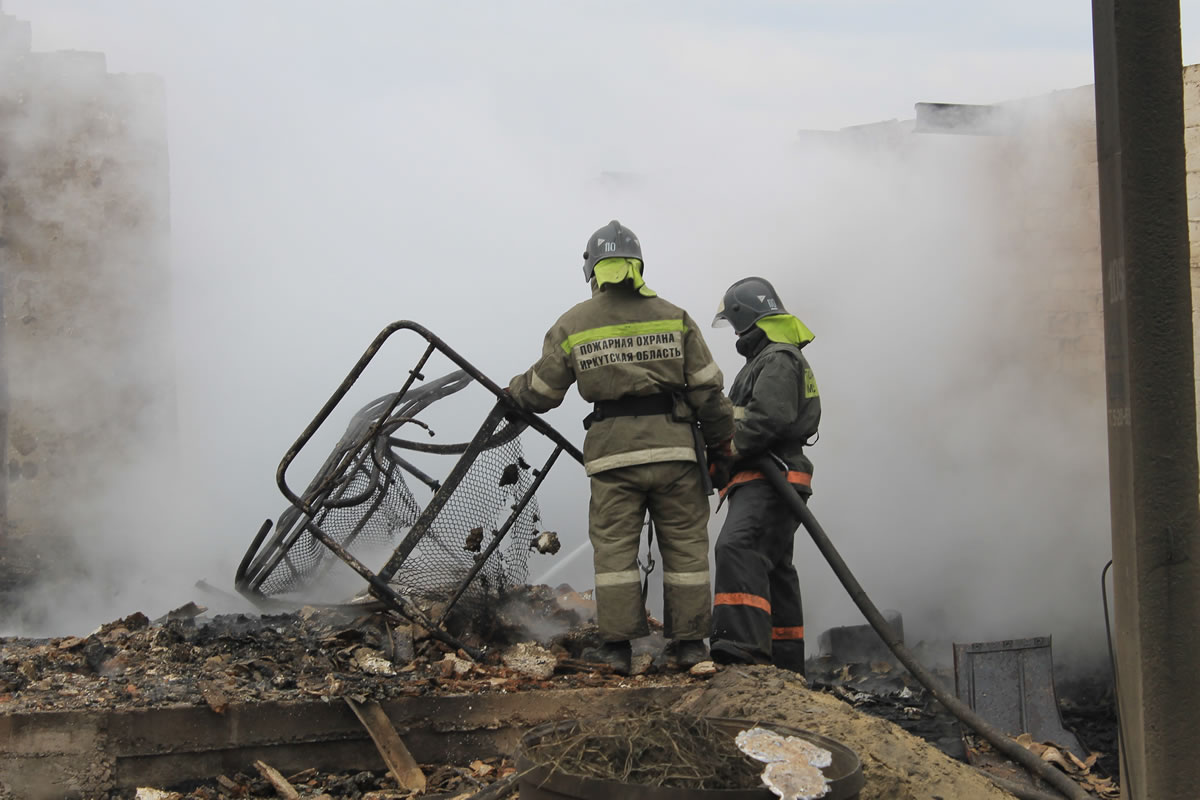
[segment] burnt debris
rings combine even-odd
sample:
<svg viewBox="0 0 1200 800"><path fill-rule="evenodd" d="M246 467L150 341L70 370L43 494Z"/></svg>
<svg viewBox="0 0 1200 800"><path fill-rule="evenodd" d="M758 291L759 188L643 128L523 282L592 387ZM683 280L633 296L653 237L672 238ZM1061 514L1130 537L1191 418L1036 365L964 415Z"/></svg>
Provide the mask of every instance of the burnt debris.
<svg viewBox="0 0 1200 800"><path fill-rule="evenodd" d="M521 586L490 616L486 636L474 632L469 640L485 654L479 659L429 636L429 632L387 609L366 606L308 607L285 614L203 616L168 614L155 624L139 612L104 625L89 635L38 639L0 638L0 698L7 712L87 708L152 707L176 704L207 705L218 714L234 703L351 696L378 699L445 693L511 691L533 688L603 687L624 680L579 658L585 649L598 643L591 595L565 587ZM669 670L657 652L643 652L639 662L641 674L656 680L685 681L692 679ZM661 632L644 647L662 646Z"/></svg>

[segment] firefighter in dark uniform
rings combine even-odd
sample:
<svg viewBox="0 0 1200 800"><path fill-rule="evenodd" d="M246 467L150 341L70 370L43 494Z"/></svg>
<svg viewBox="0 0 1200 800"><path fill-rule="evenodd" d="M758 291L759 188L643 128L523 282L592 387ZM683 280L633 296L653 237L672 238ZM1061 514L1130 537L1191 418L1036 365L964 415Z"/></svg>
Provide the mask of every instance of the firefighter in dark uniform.
<svg viewBox="0 0 1200 800"><path fill-rule="evenodd" d="M799 581L793 563L793 539L799 523L783 499L776 494L754 463L764 456L786 474L789 482L806 500L811 494L812 463L804 451L817 435L821 412L818 388L802 349L815 338L800 320L788 313L770 282L751 276L732 285L726 292L713 324L730 324L738 335L737 350L747 361L734 380L729 395L734 407L735 430L729 454L713 466L715 482L730 505L715 548L715 587L713 629L710 642L713 660L723 663L767 663L804 673L804 627Z"/></svg>
<svg viewBox="0 0 1200 800"><path fill-rule="evenodd" d="M664 626L677 665L684 669L708 658L703 641L712 627L707 525L710 513L703 462L706 449L725 449L733 430L732 406L723 393L723 377L695 323L684 310L659 297L644 284L641 244L633 232L615 220L594 233L587 243L583 272L593 296L564 313L546 334L541 358L528 371L513 378L508 389L514 403L538 414L560 405L572 383L594 408L584 422L587 431L583 451L586 472L590 477L589 537L593 546L598 627L605 644L590 657L626 674L630 672L631 639L649 635L637 555L647 509L654 523L664 567Z"/></svg>

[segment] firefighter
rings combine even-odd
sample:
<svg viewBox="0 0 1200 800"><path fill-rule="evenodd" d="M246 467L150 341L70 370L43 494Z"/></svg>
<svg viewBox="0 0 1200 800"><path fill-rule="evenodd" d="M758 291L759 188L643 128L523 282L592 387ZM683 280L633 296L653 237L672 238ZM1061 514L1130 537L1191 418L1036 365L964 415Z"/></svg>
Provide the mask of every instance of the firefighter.
<svg viewBox="0 0 1200 800"><path fill-rule="evenodd" d="M649 635L638 562L639 541L647 510L655 526L663 562L664 626L674 660L683 669L707 659L704 641L712 625L707 523L710 513L703 460L707 449L720 448L733 433L732 406L723 393L723 377L698 328L687 312L657 296L644 282L640 240L615 219L588 238L582 271L593 296L564 313L546 334L541 358L526 372L513 378L508 389L514 403L538 414L560 405L572 383L594 409L585 419L584 467L590 478L589 536L594 550L596 618L604 644L588 656L626 675L631 669L631 639Z"/></svg>
<svg viewBox="0 0 1200 800"><path fill-rule="evenodd" d="M753 463L764 457L786 472L789 483L807 500L811 493L812 464L804 450L816 438L821 411L818 387L802 349L814 339L812 332L798 319L787 312L772 285L762 278L748 277L733 284L726 292L712 324L732 326L738 337L737 350L747 361L732 383L729 396L734 406L735 430L729 454L713 464L714 482L730 505L715 548L715 592L711 647L713 660L723 663L767 663L804 673L804 631L800 587L793 561L793 540L799 521Z"/></svg>

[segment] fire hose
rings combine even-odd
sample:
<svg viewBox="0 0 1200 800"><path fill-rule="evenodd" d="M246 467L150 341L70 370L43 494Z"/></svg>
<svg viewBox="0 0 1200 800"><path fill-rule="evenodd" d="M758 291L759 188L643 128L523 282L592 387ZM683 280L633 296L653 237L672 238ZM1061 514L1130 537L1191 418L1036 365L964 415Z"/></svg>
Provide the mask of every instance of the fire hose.
<svg viewBox="0 0 1200 800"><path fill-rule="evenodd" d="M904 667L945 707L958 719L976 732L999 752L1017 763L1071 800L1092 800L1091 795L1067 776L990 724L959 698L942 686L936 677L915 658L863 589L804 501L769 458L761 458L757 465L772 487L791 509L808 533L868 622ZM1043 794L1039 792L1026 794L1033 797Z"/></svg>

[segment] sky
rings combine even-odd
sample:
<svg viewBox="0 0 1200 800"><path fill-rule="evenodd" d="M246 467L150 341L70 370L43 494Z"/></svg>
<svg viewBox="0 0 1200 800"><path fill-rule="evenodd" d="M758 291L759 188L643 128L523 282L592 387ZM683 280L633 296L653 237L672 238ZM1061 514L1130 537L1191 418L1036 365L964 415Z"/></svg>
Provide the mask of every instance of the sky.
<svg viewBox="0 0 1200 800"><path fill-rule="evenodd" d="M587 234L615 217L637 231L646 249L648 283L701 320L709 319L726 285L752 271L771 276L818 337L809 353L826 401L814 507L878 601L937 621L917 631L979 637L1043 635L1044 607L1069 607L1051 633L1097 640L1098 573L1108 555L1103 429L1093 397L1080 402L1079 444L1051 413L1015 442L995 426L1031 388L1029 375L1006 375L1000 394L969 368L994 332L978 325L995 286L959 267L995 244L969 161L842 163L826 152L799 152L799 133L912 117L915 102L991 103L1085 85L1092 81L1090 3L1073 0L1004 3L657 0L653 2L153 2L149 0L3 0L3 11L32 22L34 49L103 51L110 71L159 74L166 88L171 166L172 271L181 457L188 480L188 533L148 531L154 561L68 626L104 621L143 604L159 612L192 598L195 578L225 587L259 523L283 507L273 479L278 460L378 330L396 318L421 321L501 383L533 361L553 318L586 296L578 265ZM585 478L564 465L541 502L575 559L553 577L587 585ZM797 550L813 630L860 621L811 549ZM1200 61L1200 0L1182 3L1184 62ZM574 397L548 419L577 443L584 406ZM705 331L729 381L740 363L724 330ZM1037 467L1001 492L991 477L1014 457ZM365 381L365 394L396 387L386 368ZM1017 594L1011 620L984 612ZM1070 566L1029 575L1026 566L1059 558ZM1023 582L1060 585L1035 602ZM956 605L980 618L952 623Z"/></svg>

